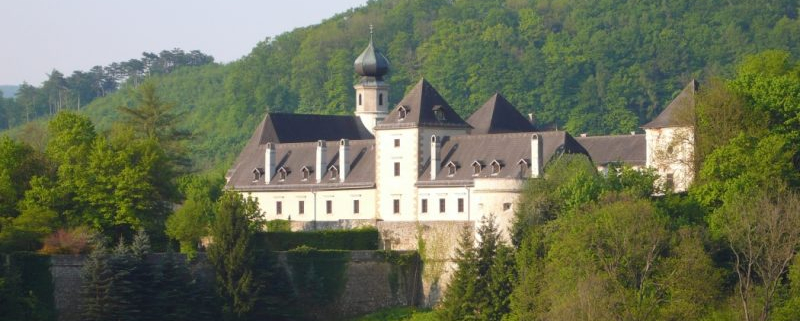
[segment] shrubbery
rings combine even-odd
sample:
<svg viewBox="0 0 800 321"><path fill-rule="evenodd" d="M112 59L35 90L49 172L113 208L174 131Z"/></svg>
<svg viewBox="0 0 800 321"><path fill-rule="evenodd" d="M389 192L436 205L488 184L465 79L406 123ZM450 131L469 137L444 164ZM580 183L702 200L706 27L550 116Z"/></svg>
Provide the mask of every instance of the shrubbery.
<svg viewBox="0 0 800 321"><path fill-rule="evenodd" d="M275 232L262 232L257 234L260 246L270 251L285 251L297 248L301 246L305 246L321 250L377 250L379 245L380 236L378 230L370 227L371 228L364 228L345 230L328 230L301 232L289 232L285 231Z"/></svg>

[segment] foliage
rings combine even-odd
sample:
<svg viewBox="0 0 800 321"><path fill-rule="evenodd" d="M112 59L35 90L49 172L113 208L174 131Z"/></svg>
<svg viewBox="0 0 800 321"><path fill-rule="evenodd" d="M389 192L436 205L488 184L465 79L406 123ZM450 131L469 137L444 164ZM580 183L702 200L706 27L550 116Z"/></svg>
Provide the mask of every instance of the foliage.
<svg viewBox="0 0 800 321"><path fill-rule="evenodd" d="M397 308L389 308L377 311L364 316L358 317L351 320L352 321L436 321L434 312L430 311L422 310L410 307L399 307Z"/></svg>
<svg viewBox="0 0 800 321"><path fill-rule="evenodd" d="M166 232L169 237L179 241L181 252L191 258L195 256L200 244L202 238L209 235L210 225L214 218L214 200L218 199L222 189L223 179L213 176L184 176L181 181L181 189L186 199L181 207L167 218L166 225Z"/></svg>
<svg viewBox="0 0 800 321"><path fill-rule="evenodd" d="M64 229L60 229L44 239L42 248L39 252L43 254L53 255L54 254L84 254L89 252L89 242L92 234L87 227L78 227L68 230Z"/></svg>
<svg viewBox="0 0 800 321"><path fill-rule="evenodd" d="M374 250L378 249L380 238L378 230L370 227L356 229L338 230L302 231L298 232L264 232L258 233L259 243L266 249L270 251L284 251L293 249L302 246L306 246L322 250Z"/></svg>
<svg viewBox="0 0 800 321"><path fill-rule="evenodd" d="M153 257L149 252L149 237L140 229L129 246L124 241L120 241L113 251L109 251L101 239L95 239L94 248L84 265L82 294L83 300L82 312L84 320L215 320L217 315L213 305L212 290L190 271L184 260L171 252Z"/></svg>
<svg viewBox="0 0 800 321"><path fill-rule="evenodd" d="M286 220L276 219L275 220L271 220L266 223L267 231L272 232L291 232L291 225L290 221Z"/></svg>
<svg viewBox="0 0 800 321"><path fill-rule="evenodd" d="M50 270L49 257L27 252L16 252L5 256L0 254L0 303L0 319L7 320L56 320L55 305L53 295L53 285Z"/></svg>
<svg viewBox="0 0 800 321"><path fill-rule="evenodd" d="M256 249L254 239L255 232L261 228L259 219L261 215L257 201L250 198L245 198L237 192L226 191L220 198L217 204L216 218L211 230L213 242L208 249L208 258L214 268L218 292L223 302L222 306L223 316L226 320L246 320L254 307L263 289L263 285L259 283L258 276L254 270Z"/></svg>

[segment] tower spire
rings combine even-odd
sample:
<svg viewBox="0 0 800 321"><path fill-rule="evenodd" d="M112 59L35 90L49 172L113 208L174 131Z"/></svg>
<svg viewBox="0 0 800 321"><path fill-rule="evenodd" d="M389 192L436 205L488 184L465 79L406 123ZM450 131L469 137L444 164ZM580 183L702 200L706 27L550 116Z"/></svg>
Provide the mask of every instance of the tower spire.
<svg viewBox="0 0 800 321"><path fill-rule="evenodd" d="M370 43L372 43L373 39L373 25L371 24L369 25L370 37Z"/></svg>

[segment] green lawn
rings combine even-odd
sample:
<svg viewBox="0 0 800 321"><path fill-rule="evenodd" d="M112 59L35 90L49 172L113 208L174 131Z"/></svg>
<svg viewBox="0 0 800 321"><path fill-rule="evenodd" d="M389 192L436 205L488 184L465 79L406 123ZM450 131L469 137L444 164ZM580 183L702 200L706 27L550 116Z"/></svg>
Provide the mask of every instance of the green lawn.
<svg viewBox="0 0 800 321"><path fill-rule="evenodd" d="M382 310L366 315L352 319L351 321L434 321L436 320L434 312L430 310L423 310L407 307L403 307L399 308L391 308Z"/></svg>

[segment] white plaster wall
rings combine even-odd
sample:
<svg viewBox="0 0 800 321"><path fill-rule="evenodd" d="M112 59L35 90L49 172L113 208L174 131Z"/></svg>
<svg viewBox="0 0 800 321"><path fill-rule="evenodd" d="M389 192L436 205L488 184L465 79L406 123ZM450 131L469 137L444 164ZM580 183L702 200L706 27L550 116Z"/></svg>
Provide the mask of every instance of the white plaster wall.
<svg viewBox="0 0 800 321"><path fill-rule="evenodd" d="M478 224L483 217L494 214L496 223L503 237L506 241L510 241L510 236L509 232L512 224L518 199L526 181L522 179L508 179L484 178L475 180L475 186L471 193L473 220ZM507 209L505 205L509 205Z"/></svg>
<svg viewBox="0 0 800 321"><path fill-rule="evenodd" d="M417 193L415 185L418 175L419 165L417 161L419 149L419 137L417 128L409 128L407 129L386 129L376 131L376 159L377 217L386 221L415 221L417 217L416 200ZM400 213L396 214L393 211L393 199L400 199ZM400 176L394 176L394 162L400 163ZM394 146L394 139L400 139L400 147Z"/></svg>
<svg viewBox="0 0 800 321"><path fill-rule="evenodd" d="M425 128L420 129L419 145L420 151L418 160L420 164L424 164L429 161L431 150L431 136L436 135L440 137L439 141L441 146L443 137L448 136L464 135L467 133L466 129L445 129ZM440 151L439 159L440 163L445 155ZM420 180L430 180L430 176L426 177L419 177ZM421 166L419 170L423 170ZM464 163L462 166L466 166Z"/></svg>
<svg viewBox="0 0 800 321"><path fill-rule="evenodd" d="M418 201L416 205L418 212L419 210L419 221L466 221L471 219L471 215L470 196L472 187L429 187L427 188L419 188ZM427 200L428 206L427 213L422 213L421 209L423 199ZM464 207L463 212L458 212L458 199L464 199ZM445 212L440 212L440 200L445 199Z"/></svg>
<svg viewBox="0 0 800 321"><path fill-rule="evenodd" d="M647 166L656 169L660 177L656 184L662 184L666 181L667 174L673 174L673 181L674 191L679 192L685 191L694 179L693 161L694 151L694 133L692 127L673 127L669 128L646 129L646 144L647 148L646 159Z"/></svg>
<svg viewBox="0 0 800 321"><path fill-rule="evenodd" d="M375 189L353 189L351 190L336 190L308 192L304 191L291 192L287 191L261 192L244 193L257 199L264 218L268 220L281 219L286 220L291 216L291 221L336 221L342 219L376 219L375 202ZM326 214L326 204L328 200L332 201L332 214ZM353 200L359 200L359 213L355 214L353 210ZM279 200L282 204L282 214L278 215L276 211L276 204ZM299 214L299 201L304 201L304 214Z"/></svg>

